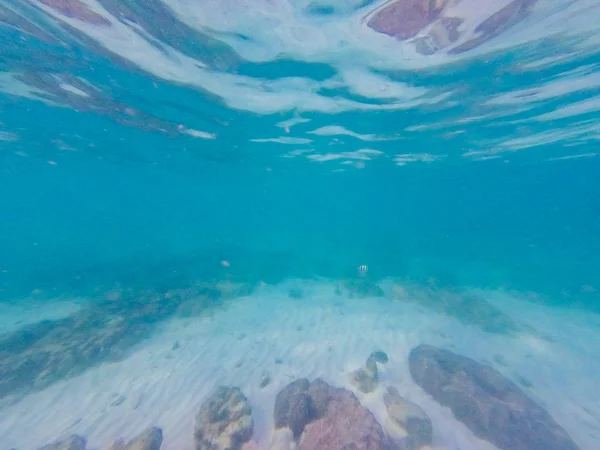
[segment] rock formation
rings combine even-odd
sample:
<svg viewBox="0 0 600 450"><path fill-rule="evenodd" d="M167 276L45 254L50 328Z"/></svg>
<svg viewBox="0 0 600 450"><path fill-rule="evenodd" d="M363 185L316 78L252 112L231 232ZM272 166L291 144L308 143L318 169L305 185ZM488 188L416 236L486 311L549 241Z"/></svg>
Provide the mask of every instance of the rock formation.
<svg viewBox="0 0 600 450"><path fill-rule="evenodd" d="M277 396L275 404L274 416L276 428L288 428L296 439L299 449L304 450L326 449L331 450L392 450L392 442L369 410L363 407L353 393L345 389L332 387L320 379L310 382L306 379L301 379L291 383L282 390Z"/></svg>
<svg viewBox="0 0 600 450"><path fill-rule="evenodd" d="M555 422L548 412L524 394L518 386L491 367L455 353L428 345L422 345L412 350L409 357L410 372L414 381L439 403L451 409L455 417L466 425L475 435L492 443L501 450L579 450L577 446L562 427Z"/></svg>
<svg viewBox="0 0 600 450"><path fill-rule="evenodd" d="M362 392L367 393L374 391L378 385L379 379L377 364L385 364L388 362L388 358L387 354L381 351L372 352L367 360L364 368L358 369L351 374L351 383Z"/></svg>
<svg viewBox="0 0 600 450"><path fill-rule="evenodd" d="M239 388L221 386L205 401L196 417L194 432L195 450L240 450L245 443L251 440L253 429L253 420L251 416L251 407Z"/></svg>

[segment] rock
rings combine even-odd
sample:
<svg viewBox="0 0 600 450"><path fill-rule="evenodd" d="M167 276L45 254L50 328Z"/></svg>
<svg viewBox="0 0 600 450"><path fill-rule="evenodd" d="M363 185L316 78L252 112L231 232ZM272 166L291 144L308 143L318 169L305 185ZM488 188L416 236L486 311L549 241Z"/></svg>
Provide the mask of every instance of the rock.
<svg viewBox="0 0 600 450"><path fill-rule="evenodd" d="M48 444L38 449L39 450L85 450L87 442L85 438L79 435L73 434L67 438L53 443Z"/></svg>
<svg viewBox="0 0 600 450"><path fill-rule="evenodd" d="M579 450L577 446L562 427L555 422L548 412L525 395L517 385L492 368L455 353L428 345L422 345L412 350L409 357L409 367L413 380L440 404L450 408L456 418L462 422L477 436L490 442L502 450Z"/></svg>
<svg viewBox="0 0 600 450"><path fill-rule="evenodd" d="M424 411L417 405L408 401L401 397L398 391L394 387L389 387L384 394L383 399L387 409L388 414L393 421L403 428L407 433L406 446L411 449L416 449L432 443L433 427L430 419Z"/></svg>
<svg viewBox="0 0 600 450"><path fill-rule="evenodd" d="M385 364L388 362L388 358L387 354L381 351L376 351L371 354L367 360L364 368L358 369L351 374L351 383L364 393L369 393L375 390L378 384L379 379L378 372L377 363Z"/></svg>
<svg viewBox="0 0 600 450"><path fill-rule="evenodd" d="M150 427L146 429L133 439L126 444L122 438L115 441L109 446L108 450L159 450L162 444L163 437L161 428L155 427Z"/></svg>
<svg viewBox="0 0 600 450"><path fill-rule="evenodd" d="M389 360L388 356L385 352L381 351L375 351L370 355L369 359L371 359L376 362L382 364L386 364Z"/></svg>
<svg viewBox="0 0 600 450"><path fill-rule="evenodd" d="M262 374L261 379L259 385L260 388L262 389L269 385L271 383L271 379L269 374L266 372Z"/></svg>
<svg viewBox="0 0 600 450"><path fill-rule="evenodd" d="M275 400L274 413L275 428L282 428L286 427L290 429L296 439L300 436L306 425L311 421L317 418L315 409L308 391L310 384L307 379L299 379L289 384L278 393Z"/></svg>
<svg viewBox="0 0 600 450"><path fill-rule="evenodd" d="M281 428L276 430L275 430L271 439L268 449L271 450L297 450L297 447L292 430L288 428Z"/></svg>
<svg viewBox="0 0 600 450"><path fill-rule="evenodd" d="M325 409L323 417L307 425L301 436L299 443L300 450L313 450L317 449L338 450L392 450L391 441L369 410L363 407L353 393L345 389L331 387L319 379L314 391L320 398L314 403L320 403ZM328 396L326 401L323 396L326 392Z"/></svg>
<svg viewBox="0 0 600 450"><path fill-rule="evenodd" d="M353 393L345 389L332 387L319 378L310 383L307 379L301 379L293 382L280 391L275 401L275 423L281 435L280 447L272 447L273 450L291 450L295 448L290 441L290 437L297 439L299 450L325 449L330 450L391 450L391 441L368 409L364 408Z"/></svg>
<svg viewBox="0 0 600 450"><path fill-rule="evenodd" d="M205 401L197 415L194 430L195 450L240 450L244 444L251 439L253 431L253 420L251 416L251 409L246 398L245 398L238 387L227 387L221 386Z"/></svg>

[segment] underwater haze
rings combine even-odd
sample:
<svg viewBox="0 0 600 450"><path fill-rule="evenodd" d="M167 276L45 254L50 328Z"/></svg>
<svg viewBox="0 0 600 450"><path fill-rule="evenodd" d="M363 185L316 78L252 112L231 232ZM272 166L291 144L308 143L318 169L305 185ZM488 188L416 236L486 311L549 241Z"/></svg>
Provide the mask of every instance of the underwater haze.
<svg viewBox="0 0 600 450"><path fill-rule="evenodd" d="M600 224L600 2L589 0L0 0L0 450L597 450L600 446Z"/></svg>

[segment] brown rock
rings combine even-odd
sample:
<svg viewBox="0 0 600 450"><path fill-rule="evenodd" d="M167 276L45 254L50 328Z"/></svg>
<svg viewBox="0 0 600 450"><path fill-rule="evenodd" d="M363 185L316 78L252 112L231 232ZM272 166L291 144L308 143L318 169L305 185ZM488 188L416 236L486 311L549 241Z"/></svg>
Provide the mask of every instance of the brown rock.
<svg viewBox="0 0 600 450"><path fill-rule="evenodd" d="M384 364L388 363L388 355L381 351L371 353L371 354L367 360L364 368L359 368L351 374L351 383L363 393L369 393L373 391L377 388L379 381L379 375L377 365L377 363Z"/></svg>
<svg viewBox="0 0 600 450"><path fill-rule="evenodd" d="M413 379L419 385L440 404L451 409L455 417L466 425L475 435L492 443L501 450L578 450L579 448L571 439L565 430L555 422L548 412L525 395L523 391L513 382L491 367L455 353L428 345L422 345L412 350L409 357L409 367Z"/></svg>
<svg viewBox="0 0 600 450"><path fill-rule="evenodd" d="M299 443L300 450L313 450L317 449L338 450L392 450L391 441L370 411L361 406L357 398L348 390L336 388L330 388L330 400L327 406L327 411L324 417L313 422L306 426Z"/></svg>
<svg viewBox="0 0 600 450"><path fill-rule="evenodd" d="M238 387L227 387L221 386L205 401L196 417L194 433L195 445L195 450L241 450L242 446L251 439L253 431L253 420L251 416L251 409L246 398L245 398Z"/></svg>
<svg viewBox="0 0 600 450"><path fill-rule="evenodd" d="M317 413L308 392L310 384L307 379L299 379L289 384L278 393L275 400L274 413L275 428L288 428L292 431L295 438L299 438L306 425L311 421L317 418Z"/></svg>

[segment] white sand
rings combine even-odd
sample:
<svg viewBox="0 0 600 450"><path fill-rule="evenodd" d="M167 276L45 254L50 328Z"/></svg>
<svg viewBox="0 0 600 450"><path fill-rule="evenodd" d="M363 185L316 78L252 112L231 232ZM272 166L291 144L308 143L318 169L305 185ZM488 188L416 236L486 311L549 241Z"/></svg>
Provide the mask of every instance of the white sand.
<svg viewBox="0 0 600 450"><path fill-rule="evenodd" d="M385 387L392 384L408 399L422 406L434 423L434 449L488 450L495 447L474 437L466 427L454 419L449 409L441 407L431 399L410 379L407 360L410 349L422 343L442 346L479 360L492 362L496 354L502 355L507 366L493 365L514 380L517 373L535 385L526 391L544 406L584 450L595 450L600 439L600 393L594 380L600 371L600 318L581 312L543 308L499 292L485 292L491 301L516 318L536 328L539 333L514 338L484 333L478 327L465 326L453 318L432 312L419 305L380 298L351 299L345 294L336 296L334 283L297 281L256 290L252 296L238 299L210 317L172 320L124 361L91 369L79 377L55 384L0 412L0 440L2 448L34 449L63 435L78 433L88 438L88 448L103 450L117 437L131 438L149 425L161 426L164 436L163 450L192 450L193 418L204 400L219 384L239 386L250 401L255 422L255 439L266 449L272 426L272 414L275 395L286 384L298 377L322 377L332 384L355 390L349 383L349 372L361 366L372 350L384 350L389 356L389 364L382 366L380 387L372 394L366 395L356 392L362 403L371 409L383 426L392 434L398 433L388 421L381 397ZM299 285L304 291L304 299L288 299L287 291ZM259 384L264 372L270 374L271 384L261 390ZM125 398L119 405L111 405L120 394ZM551 334L553 342L540 337ZM391 282L383 285L386 290L391 289ZM171 349L177 340L179 348Z"/></svg>

